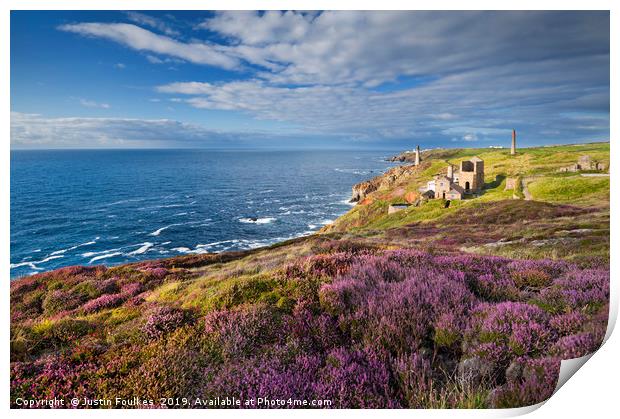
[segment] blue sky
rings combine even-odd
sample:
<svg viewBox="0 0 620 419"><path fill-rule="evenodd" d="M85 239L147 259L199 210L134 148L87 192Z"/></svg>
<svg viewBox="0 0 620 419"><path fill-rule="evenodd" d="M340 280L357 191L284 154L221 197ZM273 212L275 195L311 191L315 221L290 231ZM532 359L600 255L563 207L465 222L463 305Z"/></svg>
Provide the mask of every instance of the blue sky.
<svg viewBox="0 0 620 419"><path fill-rule="evenodd" d="M609 13L603 12L292 12L40 11L12 11L11 18L11 144L13 148L232 147L409 148L418 143L423 147L461 147L507 145L512 127L517 128L521 145L532 145L609 140Z"/></svg>

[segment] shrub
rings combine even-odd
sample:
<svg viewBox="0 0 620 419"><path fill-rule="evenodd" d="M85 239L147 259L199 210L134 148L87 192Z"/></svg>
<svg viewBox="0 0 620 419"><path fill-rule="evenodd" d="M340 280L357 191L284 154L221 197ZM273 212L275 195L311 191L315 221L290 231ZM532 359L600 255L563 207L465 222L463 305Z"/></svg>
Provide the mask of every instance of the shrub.
<svg viewBox="0 0 620 419"><path fill-rule="evenodd" d="M395 373L398 389L401 394L406 406L410 408L425 408L429 407L435 398L433 387L433 374L430 361L418 353L414 353L401 356L395 359L393 368Z"/></svg>
<svg viewBox="0 0 620 419"><path fill-rule="evenodd" d="M591 333L586 332L562 337L551 347L551 353L561 359L569 359L578 358L589 354L597 350L601 342Z"/></svg>
<svg viewBox="0 0 620 419"><path fill-rule="evenodd" d="M170 307L162 306L164 307L158 307L151 311L143 328L143 330L149 338L154 339L161 337L163 335L171 332L185 324L189 319L188 313L182 310Z"/></svg>
<svg viewBox="0 0 620 419"><path fill-rule="evenodd" d="M265 398L272 400L303 399L326 399L330 396L316 391L314 387L317 380L317 375L322 363L320 356L302 354L291 358L289 348L281 346L276 346L268 353L261 357L258 356L242 359L237 362L229 362L222 365L210 366L204 375L209 379L204 385L203 393L209 398L222 397L236 397L243 400ZM254 407L289 407L287 406L263 406Z"/></svg>
<svg viewBox="0 0 620 419"><path fill-rule="evenodd" d="M477 293L485 300L493 302L499 302L508 300L513 301L518 300L520 296L519 291L514 282L511 278L507 276L489 274L485 274L478 277L474 283L474 287Z"/></svg>
<svg viewBox="0 0 620 419"><path fill-rule="evenodd" d="M21 407L13 403L19 397L27 399L47 399L58 398L68 400L72 398L94 398L95 395L91 387L92 383L92 374L96 368L95 364L77 362L66 356L49 356L33 362L19 362L11 364L11 393L12 407Z"/></svg>
<svg viewBox="0 0 620 419"><path fill-rule="evenodd" d="M524 270L516 271L512 273L512 277L516 286L521 289L534 289L536 290L541 289L547 286L552 282L552 276L541 270L533 269L526 269Z"/></svg>
<svg viewBox="0 0 620 419"><path fill-rule="evenodd" d="M212 312L205 317L205 332L211 334L216 338L224 358L228 360L240 357L258 351L263 345L277 343L282 336L281 332L282 320L280 315L274 310L262 304L243 307L236 310L227 310Z"/></svg>
<svg viewBox="0 0 620 419"><path fill-rule="evenodd" d="M389 369L381 359L382 355L371 351L358 351L342 348L338 348L331 351L327 356L325 365L319 373L319 377L314 387L314 392L322 398L333 400L334 407L343 408L396 408L401 407L396 398L395 392L390 384L391 379Z"/></svg>
<svg viewBox="0 0 620 419"><path fill-rule="evenodd" d="M125 301L126 297L124 294L105 294L97 298L89 301L82 306L82 310L86 313L92 313L104 309L116 307L120 305Z"/></svg>
<svg viewBox="0 0 620 419"><path fill-rule="evenodd" d="M557 315L552 318L549 323L555 332L560 336L564 336L572 334L577 332L581 329L584 324L586 320L586 316L580 312L576 311L568 313Z"/></svg>
<svg viewBox="0 0 620 419"><path fill-rule="evenodd" d="M72 292L73 291L58 290L48 292L42 303L42 307L46 315L52 315L62 311L71 310L78 307L80 305L85 301L83 297Z"/></svg>
<svg viewBox="0 0 620 419"><path fill-rule="evenodd" d="M452 322L456 328L460 324L464 324L465 315L475 303L475 298L465 285L462 274L450 270L442 274L428 268L410 268L406 280L399 282L380 282L375 287L361 286L352 279L345 279L343 283L337 281L332 285L338 293L348 297L340 297L340 301L349 301L351 305L347 306L345 313L340 316L342 325L349 328L354 339L359 339L368 347L382 347L395 354L408 353L432 341L434 321L449 313L453 314Z"/></svg>
<svg viewBox="0 0 620 419"><path fill-rule="evenodd" d="M467 352L495 362L501 365L507 365L512 359L523 356L534 356L542 353L552 339L553 335L548 324L548 315L538 307L524 303L512 302L505 302L494 305L482 304L475 309L472 316L470 326L467 332Z"/></svg>
<svg viewBox="0 0 620 419"><path fill-rule="evenodd" d="M345 338L339 329L337 320L333 317L324 313L318 314L314 314L310 308L309 304L303 302L296 305L291 316L286 318L285 328L296 341L304 351L322 353L336 346L344 344Z"/></svg>
<svg viewBox="0 0 620 419"><path fill-rule="evenodd" d="M495 408L510 408L527 406L536 404L544 401L552 395L555 389L559 375L560 361L554 358L543 358L539 359L524 359L519 361L521 365L521 372L513 377L504 385L494 390L489 397L489 404Z"/></svg>
<svg viewBox="0 0 620 419"><path fill-rule="evenodd" d="M552 285L541 291L540 295L536 298L536 302L548 310L553 313L559 313L565 311L584 310L590 313L594 313L609 302L609 271L605 269L573 269L565 273L553 281Z"/></svg>

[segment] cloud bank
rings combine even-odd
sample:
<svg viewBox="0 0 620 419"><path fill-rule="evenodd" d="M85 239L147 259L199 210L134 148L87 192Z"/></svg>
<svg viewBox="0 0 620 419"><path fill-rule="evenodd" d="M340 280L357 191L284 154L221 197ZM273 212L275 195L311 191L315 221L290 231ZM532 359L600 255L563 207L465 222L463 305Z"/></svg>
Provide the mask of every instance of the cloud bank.
<svg viewBox="0 0 620 419"><path fill-rule="evenodd" d="M470 144L508 139L513 126L533 142L558 142L604 140L609 138L609 14L605 12L364 12L342 11L309 13L273 12L219 12L195 25L192 32L183 36L164 22L144 14L127 14L132 23L79 22L60 26L60 30L85 36L106 39L143 53L150 63L159 64L174 60L200 66L221 68L233 73L232 81L181 80L152 87L165 100L180 101L193 108L239 112L251 118L286 122L317 134L366 140L399 139L411 138L417 141L464 141Z"/></svg>

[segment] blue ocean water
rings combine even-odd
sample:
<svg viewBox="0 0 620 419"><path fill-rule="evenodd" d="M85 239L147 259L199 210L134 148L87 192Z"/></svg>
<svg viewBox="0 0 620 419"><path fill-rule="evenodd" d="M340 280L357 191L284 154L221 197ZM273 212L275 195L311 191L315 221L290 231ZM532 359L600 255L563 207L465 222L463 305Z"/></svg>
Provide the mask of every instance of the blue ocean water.
<svg viewBox="0 0 620 419"><path fill-rule="evenodd" d="M349 209L348 201L352 185L377 175L392 165L383 160L390 153L376 151L253 151L168 150L65 150L59 151L11 151L11 278L71 265L107 265L186 254L255 248L316 231Z"/></svg>

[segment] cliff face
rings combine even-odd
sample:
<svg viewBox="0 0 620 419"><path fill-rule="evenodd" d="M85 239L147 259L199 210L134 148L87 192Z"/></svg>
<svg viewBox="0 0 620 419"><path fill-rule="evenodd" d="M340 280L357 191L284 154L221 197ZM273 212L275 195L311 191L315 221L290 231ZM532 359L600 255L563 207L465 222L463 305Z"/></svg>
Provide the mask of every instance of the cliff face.
<svg viewBox="0 0 620 419"><path fill-rule="evenodd" d="M369 194L378 190L387 189L393 186L401 180L414 174L421 168L424 167L423 164L419 166L411 165L394 167L385 173L363 182L354 185L352 189L352 196L350 202L359 202L364 200Z"/></svg>
<svg viewBox="0 0 620 419"><path fill-rule="evenodd" d="M415 153L411 152L404 152L402 153L392 157L388 158L387 161L396 162L407 162L414 163L415 161ZM423 154L422 157L424 157Z"/></svg>

